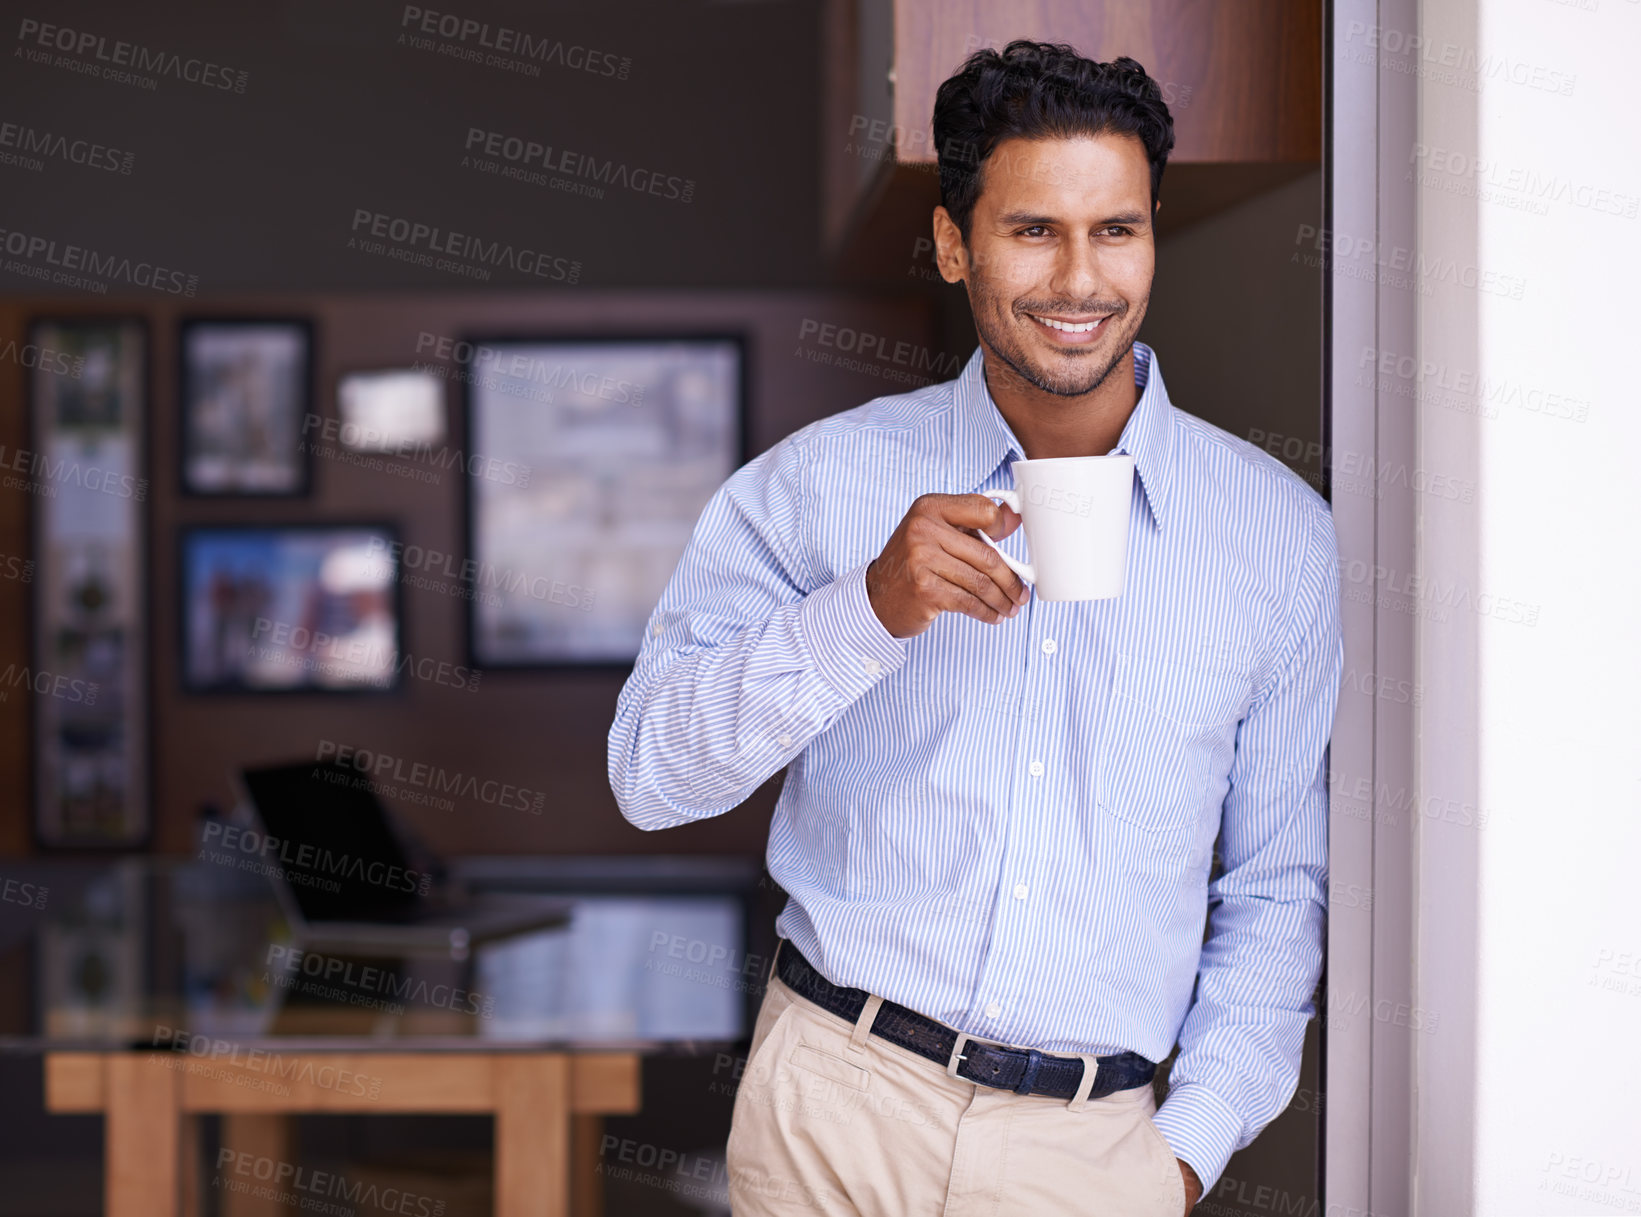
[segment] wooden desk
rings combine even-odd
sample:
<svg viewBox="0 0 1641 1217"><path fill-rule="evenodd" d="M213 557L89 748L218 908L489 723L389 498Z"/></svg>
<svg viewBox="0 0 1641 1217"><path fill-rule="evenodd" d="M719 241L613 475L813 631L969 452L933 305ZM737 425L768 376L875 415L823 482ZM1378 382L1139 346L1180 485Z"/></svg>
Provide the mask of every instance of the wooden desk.
<svg viewBox="0 0 1641 1217"><path fill-rule="evenodd" d="M55 1113L105 1114L105 1217L175 1217L199 1212L196 1115L222 1113L225 1145L279 1162L290 1162L287 1116L298 1113L492 1114L495 1118L495 1212L498 1217L580 1217L601 1209L596 1164L601 1116L639 1111L639 1055L628 1052L544 1053L473 1050L420 1053L319 1052L297 1046L238 1063L164 1051L49 1052L44 1056L46 1108ZM224 1213L242 1217L287 1211L275 1201L224 1192Z"/></svg>

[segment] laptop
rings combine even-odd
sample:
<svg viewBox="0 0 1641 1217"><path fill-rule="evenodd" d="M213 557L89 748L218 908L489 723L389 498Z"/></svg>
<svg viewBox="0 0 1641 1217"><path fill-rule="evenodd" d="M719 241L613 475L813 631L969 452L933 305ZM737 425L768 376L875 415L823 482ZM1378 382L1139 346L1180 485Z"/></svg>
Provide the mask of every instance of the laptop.
<svg viewBox="0 0 1641 1217"><path fill-rule="evenodd" d="M305 761L231 772L230 777L263 840L254 855L263 862L295 938L310 947L414 955L444 955L460 960L480 943L569 924L573 901L539 895L471 901L451 892L442 880L444 869L437 859L422 861L411 859L367 775L351 766L334 762Z"/></svg>

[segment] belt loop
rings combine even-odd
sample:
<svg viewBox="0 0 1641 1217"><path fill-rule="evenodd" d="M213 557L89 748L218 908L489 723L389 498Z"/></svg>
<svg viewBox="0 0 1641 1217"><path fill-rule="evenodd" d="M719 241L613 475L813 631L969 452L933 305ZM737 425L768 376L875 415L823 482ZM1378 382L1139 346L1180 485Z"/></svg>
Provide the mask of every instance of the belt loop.
<svg viewBox="0 0 1641 1217"><path fill-rule="evenodd" d="M1083 1073L1073 1097L1067 1104L1068 1109L1075 1112L1083 1110L1089 1100L1089 1095L1095 1083L1099 1067L1099 1062L1096 1056L1084 1054L1075 1054L1083 1063Z"/></svg>
<svg viewBox="0 0 1641 1217"><path fill-rule="evenodd" d="M878 1011L884 999L876 995L868 995L860 1015L857 1019L851 1034L849 1047L852 1052L858 1053L864 1050L865 1043L870 1033Z"/></svg>

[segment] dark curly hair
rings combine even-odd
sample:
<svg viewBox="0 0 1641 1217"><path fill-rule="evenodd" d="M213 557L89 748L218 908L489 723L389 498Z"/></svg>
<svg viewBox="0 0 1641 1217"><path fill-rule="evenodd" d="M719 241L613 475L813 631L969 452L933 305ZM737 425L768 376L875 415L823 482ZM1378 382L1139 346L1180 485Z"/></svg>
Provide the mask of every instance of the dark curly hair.
<svg viewBox="0 0 1641 1217"><path fill-rule="evenodd" d="M937 151L941 201L968 243L973 208L980 192L982 166L999 143L1009 138L1076 137L1111 133L1133 135L1141 140L1150 164L1152 211L1156 203L1168 154L1174 146L1173 121L1157 82L1132 58L1120 57L1106 64L1080 57L1070 45L1014 40L1000 52L987 48L970 55L959 71L939 85L933 115L933 135Z"/></svg>

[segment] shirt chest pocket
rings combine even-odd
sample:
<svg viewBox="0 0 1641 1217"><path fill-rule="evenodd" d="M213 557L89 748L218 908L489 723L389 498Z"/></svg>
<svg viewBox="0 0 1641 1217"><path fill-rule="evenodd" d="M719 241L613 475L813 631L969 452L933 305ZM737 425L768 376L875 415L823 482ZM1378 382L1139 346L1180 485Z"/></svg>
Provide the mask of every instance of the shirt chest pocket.
<svg viewBox="0 0 1641 1217"><path fill-rule="evenodd" d="M1244 671L1120 653L1099 736L1095 798L1102 810L1120 819L1150 830L1177 829L1197 822L1200 816L1211 811L1210 792L1220 790L1234 758L1236 729L1253 693L1249 675Z"/></svg>

